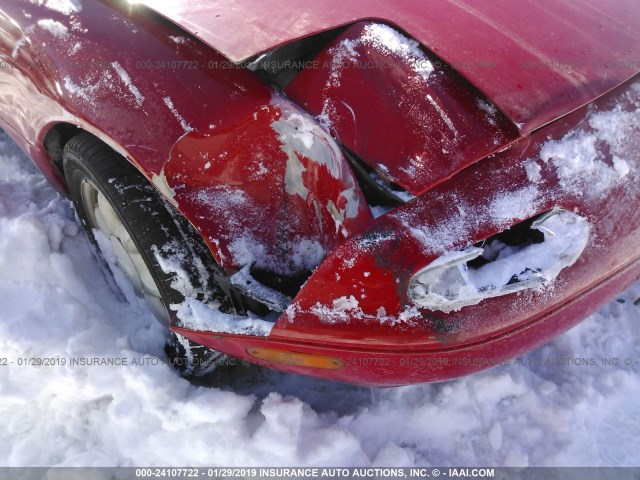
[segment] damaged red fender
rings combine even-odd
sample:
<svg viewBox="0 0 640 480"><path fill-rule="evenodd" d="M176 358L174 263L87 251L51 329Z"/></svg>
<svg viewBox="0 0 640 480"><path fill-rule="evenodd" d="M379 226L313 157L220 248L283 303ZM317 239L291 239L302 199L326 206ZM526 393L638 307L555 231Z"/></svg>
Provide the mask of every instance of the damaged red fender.
<svg viewBox="0 0 640 480"><path fill-rule="evenodd" d="M275 95L270 104L263 105L232 127L202 133L194 131L184 136L176 145L161 174L162 180L170 190L164 192L200 232L221 266L228 268L239 268L248 264L283 275L294 275L314 269L324 257L345 239L369 225L372 217L368 206L345 158L335 141L305 113L281 97Z"/></svg>

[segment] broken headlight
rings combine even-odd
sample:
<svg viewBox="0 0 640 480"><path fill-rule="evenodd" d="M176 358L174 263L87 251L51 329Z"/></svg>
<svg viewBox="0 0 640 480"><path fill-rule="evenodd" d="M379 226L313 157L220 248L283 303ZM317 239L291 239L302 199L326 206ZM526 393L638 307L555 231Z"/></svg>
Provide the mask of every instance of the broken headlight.
<svg viewBox="0 0 640 480"><path fill-rule="evenodd" d="M488 239L480 245L471 246L462 251L450 252L440 257L418 272L411 280L409 286L409 297L417 307L448 312L458 310L463 307L480 303L484 299L505 295L519 291L538 287L554 279L561 270L573 264L585 248L589 235L589 225L585 219L571 212L560 209L556 209L511 229L518 233L509 235L504 232Z"/></svg>

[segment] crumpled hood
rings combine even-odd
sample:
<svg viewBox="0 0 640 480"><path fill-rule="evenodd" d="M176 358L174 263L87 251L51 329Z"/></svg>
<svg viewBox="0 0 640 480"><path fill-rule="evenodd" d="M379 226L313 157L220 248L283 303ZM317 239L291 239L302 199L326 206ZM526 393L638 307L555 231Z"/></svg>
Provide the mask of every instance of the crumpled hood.
<svg viewBox="0 0 640 480"><path fill-rule="evenodd" d="M362 19L375 19L398 26L457 70L518 126L521 133L527 133L593 100L640 72L640 2L632 0L523 0L516 2L489 2L477 0L424 0L418 3L399 0L328 0L302 3L289 0L149 0L136 0L169 19L234 61L238 62L293 40Z"/></svg>

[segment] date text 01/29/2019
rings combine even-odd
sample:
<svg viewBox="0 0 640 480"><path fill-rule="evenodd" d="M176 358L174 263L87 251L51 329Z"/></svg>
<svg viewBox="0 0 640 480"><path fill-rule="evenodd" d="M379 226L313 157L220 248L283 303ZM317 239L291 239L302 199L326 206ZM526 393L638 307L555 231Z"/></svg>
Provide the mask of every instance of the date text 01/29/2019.
<svg viewBox="0 0 640 480"><path fill-rule="evenodd" d="M493 478L495 474L495 468L449 468L445 469L431 468L395 468L373 467L360 468L356 467L350 468L328 468L306 467L299 468L293 467L263 468L233 468L218 467L214 468L135 468L135 478L259 478L281 478L285 479L314 478L425 478L431 477L436 478L442 475L452 477L478 477Z"/></svg>

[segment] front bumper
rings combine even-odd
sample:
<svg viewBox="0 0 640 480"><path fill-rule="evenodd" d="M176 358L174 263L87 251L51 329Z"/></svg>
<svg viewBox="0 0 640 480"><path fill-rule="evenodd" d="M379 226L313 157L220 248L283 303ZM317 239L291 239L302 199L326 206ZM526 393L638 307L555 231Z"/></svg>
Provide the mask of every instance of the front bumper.
<svg viewBox="0 0 640 480"><path fill-rule="evenodd" d="M531 319L529 323L505 334L463 346L436 350L405 349L370 345L363 348L342 348L313 343L298 343L261 337L195 331L173 326L172 330L195 342L261 366L292 373L372 387L386 387L448 380L497 366L526 353L542 345L571 328L640 276L640 261L636 262L611 276L593 288L556 309ZM250 349L260 348L315 355L337 359L342 363L340 368L332 369L305 367L293 356L289 363L260 360L249 354Z"/></svg>
<svg viewBox="0 0 640 480"><path fill-rule="evenodd" d="M365 231L350 237L326 256L266 338L189 330L174 324L173 330L191 340L227 354L281 370L364 385L387 386L443 380L489 368L531 350L570 328L640 276L640 195L640 88L632 81L608 95L517 142L506 149L470 167L415 200L376 219ZM572 211L588 220L591 228L589 242L577 262L564 270L546 287L483 300L480 304L447 313L417 309L408 298L408 284L415 274L444 253L466 248L533 216L556 208ZM250 353L259 348L332 357L331 368L305 367L295 355L277 362L261 360ZM615 126L616 138L603 120L623 122ZM587 162L576 167L575 160Z"/></svg>

